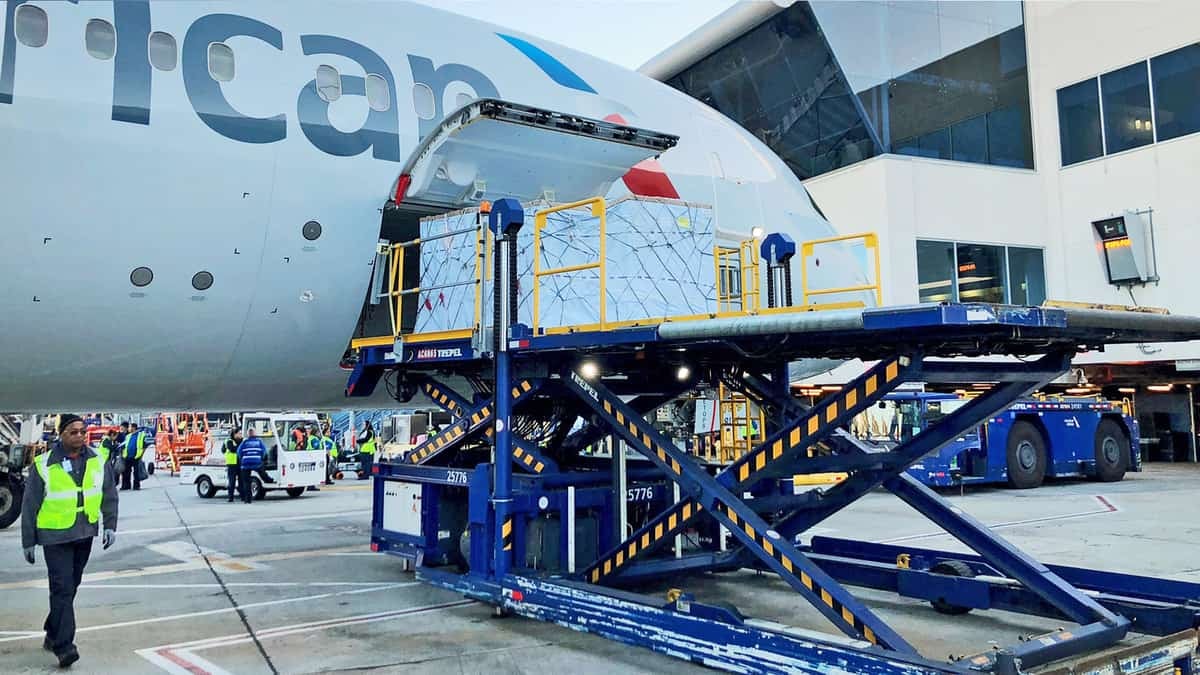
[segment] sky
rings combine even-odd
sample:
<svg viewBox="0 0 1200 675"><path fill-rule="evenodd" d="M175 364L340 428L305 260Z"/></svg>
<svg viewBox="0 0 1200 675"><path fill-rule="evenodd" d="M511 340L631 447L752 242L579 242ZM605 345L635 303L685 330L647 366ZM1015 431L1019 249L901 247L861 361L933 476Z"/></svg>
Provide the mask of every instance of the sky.
<svg viewBox="0 0 1200 675"><path fill-rule="evenodd" d="M735 0L421 0L427 4L520 31L565 45L635 70L648 60L733 4Z"/></svg>

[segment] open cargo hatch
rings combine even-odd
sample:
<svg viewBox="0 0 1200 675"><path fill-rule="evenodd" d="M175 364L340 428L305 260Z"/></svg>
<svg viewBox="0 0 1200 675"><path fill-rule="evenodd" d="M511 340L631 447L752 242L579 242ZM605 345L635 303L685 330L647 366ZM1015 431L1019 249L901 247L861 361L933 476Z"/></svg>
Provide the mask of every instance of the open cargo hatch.
<svg viewBox="0 0 1200 675"><path fill-rule="evenodd" d="M392 186L392 198L396 206L453 209L476 205L481 201L510 197L526 202L546 196L556 202L569 202L606 194L612 183L640 162L675 146L678 136L492 99L478 99L448 115L419 145Z"/></svg>

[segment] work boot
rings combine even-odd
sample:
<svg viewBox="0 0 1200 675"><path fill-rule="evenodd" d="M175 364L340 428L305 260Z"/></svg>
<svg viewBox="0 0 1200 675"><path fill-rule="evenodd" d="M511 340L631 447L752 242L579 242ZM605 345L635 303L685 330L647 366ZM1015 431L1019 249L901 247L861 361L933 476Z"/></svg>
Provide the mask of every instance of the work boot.
<svg viewBox="0 0 1200 675"><path fill-rule="evenodd" d="M73 664L78 661L80 657L77 649L73 646L72 646L62 653L57 655L60 668L68 668Z"/></svg>

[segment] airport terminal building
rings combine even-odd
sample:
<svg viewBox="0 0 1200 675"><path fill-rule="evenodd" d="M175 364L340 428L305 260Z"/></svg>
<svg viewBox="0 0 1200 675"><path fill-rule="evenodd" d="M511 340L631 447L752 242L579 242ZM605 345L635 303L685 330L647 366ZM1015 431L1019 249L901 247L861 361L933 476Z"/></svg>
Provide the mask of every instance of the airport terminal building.
<svg viewBox="0 0 1200 675"><path fill-rule="evenodd" d="M739 123L773 149L803 181L815 202L840 233L871 231L879 234L885 304L948 301L1029 304L1058 301L1169 308L1173 313L1200 314L1196 256L1200 243L1200 4L1190 0L1096 1L779 1L739 3L647 63L640 70L702 101ZM1119 347L1078 359L1089 386L1068 391L1134 398L1150 457L1195 461L1200 343Z"/></svg>

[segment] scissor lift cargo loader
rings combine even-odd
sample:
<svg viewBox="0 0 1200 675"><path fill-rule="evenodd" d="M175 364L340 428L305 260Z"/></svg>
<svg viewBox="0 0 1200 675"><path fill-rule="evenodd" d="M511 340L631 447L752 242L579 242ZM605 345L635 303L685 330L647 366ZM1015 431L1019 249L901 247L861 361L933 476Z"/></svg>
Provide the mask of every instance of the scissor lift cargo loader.
<svg viewBox="0 0 1200 675"><path fill-rule="evenodd" d="M1066 371L1075 352L1116 344L1200 339L1200 319L1083 309L954 304L808 311L807 307L745 305L719 316L549 327L519 323L516 295L520 283L513 251L526 218L519 201L501 200L479 218L478 248L495 273L477 275L478 286L490 285L491 304L475 309L476 322L464 333L400 334L360 345L347 390L349 396L368 396L384 377L403 396L420 392L456 418L454 423L404 456L381 457L375 465L371 549L407 558L425 581L495 606L500 611L556 623L711 666L746 672L898 673L1035 672L1195 673L1200 585L1085 569L1045 566L904 473L911 464ZM940 662L919 654L905 637L849 592L850 585L880 589L930 601L947 613L993 608L1062 619L1066 628L983 653ZM766 439L724 469L713 469L657 432L647 417L655 408L702 383L734 388L766 411ZM650 579L754 567L777 575L843 634L825 635L745 618L734 608L675 591L663 600L628 590ZM905 382L995 382L987 391L912 439L884 451L861 444L841 428ZM885 488L974 551L971 555L816 537L802 543L802 535L876 488ZM860 358L877 364L814 407L803 407L788 395L787 363L810 358ZM632 533L615 527L625 492L613 495L617 473L636 484L660 487L650 515ZM604 439L615 439L644 462L627 467L584 451ZM831 487L795 492L793 476L843 471L849 477ZM998 354L1022 357L1000 363L944 359ZM698 547L679 544L683 532L698 533ZM1155 637L1132 645L1123 641L1132 631ZM601 208L592 200L553 208ZM787 295L768 288L771 299Z"/></svg>

